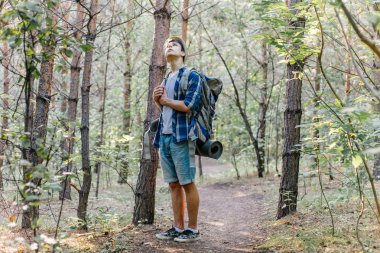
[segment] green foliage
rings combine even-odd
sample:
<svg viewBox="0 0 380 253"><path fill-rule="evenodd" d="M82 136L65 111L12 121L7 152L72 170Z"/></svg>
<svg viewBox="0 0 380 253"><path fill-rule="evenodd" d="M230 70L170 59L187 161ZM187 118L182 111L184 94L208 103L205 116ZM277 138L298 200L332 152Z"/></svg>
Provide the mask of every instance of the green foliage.
<svg viewBox="0 0 380 253"><path fill-rule="evenodd" d="M87 222L88 228L92 230L95 230L103 232L110 231L115 228L119 222L120 218L120 215L112 212L109 208L104 207L89 213L88 215Z"/></svg>

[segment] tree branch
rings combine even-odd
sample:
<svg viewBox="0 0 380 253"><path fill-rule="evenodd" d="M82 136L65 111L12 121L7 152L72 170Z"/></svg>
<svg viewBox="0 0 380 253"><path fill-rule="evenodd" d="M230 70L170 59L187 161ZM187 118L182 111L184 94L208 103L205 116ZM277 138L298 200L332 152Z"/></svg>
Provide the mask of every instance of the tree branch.
<svg viewBox="0 0 380 253"><path fill-rule="evenodd" d="M356 33L359 37L363 43L365 43L380 59L380 51L376 44L372 41L364 36L361 31L360 31L351 14L348 10L342 0L338 0L338 2L341 6L349 22L353 28Z"/></svg>

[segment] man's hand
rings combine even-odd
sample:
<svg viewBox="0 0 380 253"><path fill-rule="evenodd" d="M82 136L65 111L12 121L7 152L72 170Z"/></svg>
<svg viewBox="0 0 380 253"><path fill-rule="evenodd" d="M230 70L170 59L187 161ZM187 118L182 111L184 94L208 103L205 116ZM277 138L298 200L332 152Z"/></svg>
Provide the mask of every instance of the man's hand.
<svg viewBox="0 0 380 253"><path fill-rule="evenodd" d="M164 90L164 91L160 98L159 97L158 103L163 106L167 106L168 99L165 89Z"/></svg>
<svg viewBox="0 0 380 253"><path fill-rule="evenodd" d="M160 85L156 87L155 86L153 93L153 99L157 104L159 101L159 100L164 93L165 89L164 86Z"/></svg>
<svg viewBox="0 0 380 253"><path fill-rule="evenodd" d="M175 110L187 113L191 112L189 108L185 105L183 101L181 101L170 99L167 96L164 86L160 85L155 88L153 92L153 99L158 107L162 110L162 106L167 106Z"/></svg>

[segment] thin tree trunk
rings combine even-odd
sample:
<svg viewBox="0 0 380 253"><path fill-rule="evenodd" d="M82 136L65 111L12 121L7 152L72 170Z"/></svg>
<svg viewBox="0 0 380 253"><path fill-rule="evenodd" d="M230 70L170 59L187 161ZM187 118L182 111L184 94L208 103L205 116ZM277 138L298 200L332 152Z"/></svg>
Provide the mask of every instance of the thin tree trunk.
<svg viewBox="0 0 380 253"><path fill-rule="evenodd" d="M53 79L53 72L55 53L55 37L53 33L44 46L42 50L44 56L41 61L40 73L41 73L36 99L36 108L32 131L31 134L31 147L29 151L29 160L34 168L43 162L44 158L40 155L41 153L40 149L46 149L45 144L46 138L49 109L51 98L51 91ZM31 182L35 185L30 187L30 194L39 196L41 194L39 190L42 178L38 177L32 177L32 175L28 175L30 183ZM39 205L37 204L31 206L31 218L34 223L39 219ZM49 9L48 14L52 19L52 24L51 29L55 29L57 22L57 16L51 14Z"/></svg>
<svg viewBox="0 0 380 253"><path fill-rule="evenodd" d="M71 63L70 70L70 88L68 102L67 118L68 120L67 124L66 129L69 133L68 137L65 138L64 143L64 155L63 159L64 163L64 167L62 168L62 172L67 173L72 171L72 162L70 158L73 153L74 149L75 127L76 118L77 114L78 94L79 85L80 81L80 73L81 69L80 65L81 51L74 49L73 56ZM82 38L82 34L79 29L83 26L84 14L84 9L78 2L77 6L74 37L79 44ZM65 192L61 191L60 194L60 198L71 199L71 188L70 183L71 181L69 177L66 177L64 181L62 181L61 185L62 189L65 189Z"/></svg>
<svg viewBox="0 0 380 253"><path fill-rule="evenodd" d="M33 83L34 85L33 69L32 68L35 63L33 58L26 55L26 50L29 49L35 50L35 36L33 32L29 34L24 32L24 59L25 73L26 71L24 82L25 113L24 116L24 132L31 134L33 126L34 110L34 104L33 102L34 98ZM26 208L28 209L23 209L22 220L22 228L32 228L32 218L31 208ZM23 183L26 184L30 181L31 174L31 170L30 166L25 165L23 168ZM22 152L22 156L24 160L29 160L29 150L27 147L23 147ZM23 192L24 198L28 191L28 187L23 187ZM31 38L27 38L28 34ZM26 200L24 204L27 204Z"/></svg>
<svg viewBox="0 0 380 253"><path fill-rule="evenodd" d="M269 119L269 124L268 135L266 139L265 146L266 150L265 165L265 174L269 174L270 173L269 168L269 163L271 155L271 142L273 126L272 118L272 114L270 114Z"/></svg>
<svg viewBox="0 0 380 253"><path fill-rule="evenodd" d="M67 77L67 70L63 70L62 73L62 86L61 86L63 93L67 93L66 92L68 88L68 84L66 79ZM60 112L62 113L63 116L66 112L67 110L67 98L66 100L65 95L62 95L60 108Z"/></svg>
<svg viewBox="0 0 380 253"><path fill-rule="evenodd" d="M182 38L185 43L186 43L187 39L188 21L188 16L189 0L184 0L183 5L182 22Z"/></svg>
<svg viewBox="0 0 380 253"><path fill-rule="evenodd" d="M166 62L164 55L163 48L165 40L168 38L170 26L170 13L168 5L170 1L166 0L157 0L154 14L155 24L155 31L153 48L150 67L149 68L149 88L148 95L147 112L144 124L144 132L148 130L151 121L158 117L159 113L158 109L151 99L154 87L160 84L164 77ZM157 149L153 148L152 142L153 140L153 134L149 134L149 139L151 160L145 159L141 155L140 166L140 170L135 192L135 203L133 217L133 222L136 226L139 222L151 224L154 222L155 198L156 178L158 163L158 154Z"/></svg>
<svg viewBox="0 0 380 253"><path fill-rule="evenodd" d="M97 143L98 148L100 148L104 143L104 134L105 112L105 108L107 93L107 88L108 70L110 54L110 49L112 33L112 29L110 29L109 32L106 59L104 76L103 87L103 91L100 93L102 94L101 105L99 112L101 115L100 133L99 140ZM99 188L99 184L101 172L101 162L98 161L95 165L95 172L97 173L96 186L95 196L98 198ZM112 10L110 26L112 27L114 18L115 6L115 1L113 0L112 3Z"/></svg>
<svg viewBox="0 0 380 253"><path fill-rule="evenodd" d="M66 96L68 87L67 76L68 72L66 68L63 68L62 73L62 82L61 103L60 110L63 116L66 113L67 109L67 101ZM63 27L65 32L63 34L68 35L70 27L69 26L69 16L70 12L69 12L71 5L69 2L61 2L61 8L63 12L63 23L64 21ZM67 60L67 56L63 56L65 60ZM64 146L63 142L62 143Z"/></svg>
<svg viewBox="0 0 380 253"><path fill-rule="evenodd" d="M233 160L233 165L236 173L237 179L238 180L240 180L240 174L237 166L236 155L237 150L234 149L232 152Z"/></svg>
<svg viewBox="0 0 380 253"><path fill-rule="evenodd" d="M351 75L352 67L352 63L351 63L352 61L350 56L347 57L349 57L348 61L348 65L346 77L345 84L345 96L348 97L351 91Z"/></svg>
<svg viewBox="0 0 380 253"><path fill-rule="evenodd" d="M379 58L375 58L374 65L374 82L378 85L376 86L377 90L380 90L380 60ZM373 176L376 180L380 180L380 152L377 152L377 154L375 154L375 158L373 172ZM376 103L375 105L374 103L374 112L378 115L380 115L380 103ZM376 40L380 39L380 32L374 26L374 37ZM375 3L373 6L373 10L378 13L379 13L380 5L379 3ZM375 140L375 141L378 145L380 142L380 137L378 136Z"/></svg>
<svg viewBox="0 0 380 253"><path fill-rule="evenodd" d="M199 177L202 181L203 179L203 175L204 177L203 172L202 160L201 156L197 156L198 163Z"/></svg>
<svg viewBox="0 0 380 253"><path fill-rule="evenodd" d="M8 43L5 39L4 43L3 54L3 64L4 68L3 75L4 80L3 81L3 93L4 97L2 102L3 113L2 118L1 133L2 137L6 132L8 128L8 117L6 112L8 111L9 104L7 96L9 95L9 69L8 71L10 61L10 57L9 52ZM4 187L3 176L3 170L4 160L5 154L6 144L4 140L0 140L0 191L3 191Z"/></svg>
<svg viewBox="0 0 380 253"><path fill-rule="evenodd" d="M202 71L203 71L203 67L202 60L203 55L202 36L202 29L200 29L198 35L199 33L199 49L198 47L199 55L199 70ZM198 156L198 164L199 176L202 180L203 178L203 169L202 160L202 156Z"/></svg>
<svg viewBox="0 0 380 253"><path fill-rule="evenodd" d="M87 229L86 219L87 213L88 199L91 187L91 181L92 177L91 172L89 148L89 128L90 98L91 76L93 56L94 52L93 48L96 35L96 22L99 6L98 0L91 0L90 15L90 19L88 25L88 32L86 36L86 44L92 47L85 52L83 77L81 90L82 100L82 105L81 134L81 143L82 165L83 177L82 186L79 192L79 200L77 212L77 217L84 222L82 228Z"/></svg>
<svg viewBox="0 0 380 253"><path fill-rule="evenodd" d="M279 141L280 137L279 136L279 125L278 121L279 115L279 106L281 95L281 87L280 89L277 100L276 107L275 125L276 132L275 153L275 170L277 174L279 174L278 165Z"/></svg>
<svg viewBox="0 0 380 253"><path fill-rule="evenodd" d="M62 115L61 118L62 118L63 126L67 132L68 126L67 127L66 123L68 120L67 116L65 116L65 115L67 111L67 106L68 102L66 96L68 89L68 83L67 81L68 71L65 67L62 71L62 84L60 94L61 92L61 100L60 111ZM67 2L63 3L61 3L61 7L63 18L62 18L64 23L63 26L65 35L68 35L69 31L69 16L71 4ZM58 174L61 175L63 174L63 169L66 165L65 157L66 159L67 155L65 152L65 143L66 137L62 137L61 143L62 157L63 157L61 166L58 171ZM63 190L67 192L67 189L64 188L64 185L61 181L62 187L63 185L62 191L59 192L59 199L62 199L63 194ZM64 60L68 62L68 57L64 55L63 56Z"/></svg>
<svg viewBox="0 0 380 253"><path fill-rule="evenodd" d="M259 104L259 113L257 134L258 150L257 164L258 172L258 177L262 177L265 170L265 145L266 123L266 115L268 107L267 91L268 75L268 55L267 44L264 40L261 45L262 49L262 62L261 60L262 72L263 84L261 90L261 98Z"/></svg>
<svg viewBox="0 0 380 253"><path fill-rule="evenodd" d="M250 140L254 148L256 155L256 157L259 157L259 153L258 142L253 133L250 121L249 120L246 111L245 111L243 106L241 103L241 101L238 89L234 79L228 66L220 51L213 41L205 26L200 19L201 24L207 35L211 43L222 61L224 66L227 71L234 89L235 100L235 104L237 107L242 118L244 125L245 128L250 138Z"/></svg>
<svg viewBox="0 0 380 253"><path fill-rule="evenodd" d="M297 210L298 182L299 166L300 152L297 146L300 144L300 128L296 126L301 124L302 109L301 105L302 83L301 74L303 71L304 62L299 60L292 64L288 63L287 66L286 101L286 108L284 114L284 128L285 132L284 141L282 174L281 183L279 191L279 200L277 212L277 218L279 219ZM290 29L296 30L303 29L305 25L305 19L298 17L296 21L292 21L289 23ZM297 11L294 6L303 0L288 0L287 3L290 10L296 15ZM295 49L299 48L299 44L294 44Z"/></svg>
<svg viewBox="0 0 380 253"><path fill-rule="evenodd" d="M124 47L126 60L126 67L124 75L124 103L123 126L123 130L124 134L129 135L131 131L130 132L131 118L131 95L132 73L132 55L131 44L132 40L130 34L132 32L134 23L132 19L131 21L127 22L126 29L126 35L124 43ZM128 176L129 172L129 165L128 161L126 157L124 157L121 170L119 176L118 183L122 184L127 183ZM134 0L128 0L128 10L132 11L134 8ZM130 147L130 143L127 143L125 148L127 149L129 154Z"/></svg>
<svg viewBox="0 0 380 253"><path fill-rule="evenodd" d="M320 93L321 87L320 68L320 64L319 61L317 61L315 70L314 83L314 89L316 93L316 95L314 99L314 107L315 105L314 114L314 120L313 120L315 125L319 122L318 115L318 108L320 103L319 100ZM315 168L316 168L319 161L317 151L318 153L320 149L320 145L318 140L320 136L319 128L315 126L314 129L313 138L314 136L314 144L315 142L314 148L316 152L314 159L315 164Z"/></svg>

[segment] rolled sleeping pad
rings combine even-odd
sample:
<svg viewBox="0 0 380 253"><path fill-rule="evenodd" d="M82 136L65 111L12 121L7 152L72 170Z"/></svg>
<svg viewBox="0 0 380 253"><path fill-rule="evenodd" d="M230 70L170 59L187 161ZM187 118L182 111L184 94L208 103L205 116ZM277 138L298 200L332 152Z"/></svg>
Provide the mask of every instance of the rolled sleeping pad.
<svg viewBox="0 0 380 253"><path fill-rule="evenodd" d="M207 157L215 159L219 159L223 152L223 146L221 142L213 140L207 140L205 143L197 139L196 144L196 155ZM158 128L159 118L155 120L153 120L150 124L150 128L148 129L152 132L156 132Z"/></svg>
<svg viewBox="0 0 380 253"><path fill-rule="evenodd" d="M205 143L198 140L197 139L196 146L196 155L203 156L215 159L219 159L223 152L223 146L221 142L213 140L207 140Z"/></svg>
<svg viewBox="0 0 380 253"><path fill-rule="evenodd" d="M150 123L149 131L150 130L152 132L156 132L158 128L159 120L159 118L158 118L154 120Z"/></svg>

